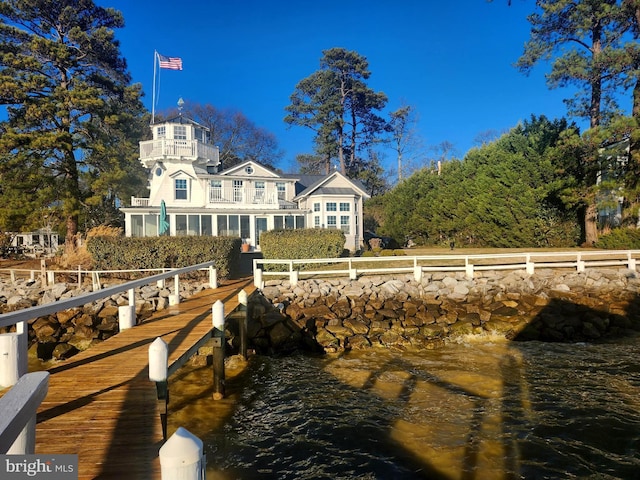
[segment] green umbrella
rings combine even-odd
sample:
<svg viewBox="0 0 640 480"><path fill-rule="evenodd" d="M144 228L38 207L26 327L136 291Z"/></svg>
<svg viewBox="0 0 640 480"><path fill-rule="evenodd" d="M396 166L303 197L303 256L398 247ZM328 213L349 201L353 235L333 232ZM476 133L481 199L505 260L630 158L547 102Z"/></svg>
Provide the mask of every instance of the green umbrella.
<svg viewBox="0 0 640 480"><path fill-rule="evenodd" d="M169 228L169 224L167 216L165 200L161 200L160 211L159 226L158 230L160 236L168 232Z"/></svg>

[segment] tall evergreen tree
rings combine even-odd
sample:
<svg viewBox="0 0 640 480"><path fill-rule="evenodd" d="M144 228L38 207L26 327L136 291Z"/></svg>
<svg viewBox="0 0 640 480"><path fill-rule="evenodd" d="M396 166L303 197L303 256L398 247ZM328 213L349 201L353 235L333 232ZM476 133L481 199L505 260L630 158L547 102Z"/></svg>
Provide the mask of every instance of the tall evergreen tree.
<svg viewBox="0 0 640 480"><path fill-rule="evenodd" d="M537 0L539 11L529 16L529 20L532 25L530 40L526 43L524 52L517 64L522 71L527 72L540 61L555 57L547 80L551 88L575 85L580 89L574 98L566 101L571 115L588 118L591 131L608 122L611 115L617 113L617 107L612 95L619 82L620 43L624 34L630 28L629 17L619 3L615 0ZM583 178L581 193L583 200L585 241L590 245L597 240L597 208L595 198L595 185L591 182L592 176ZM585 151L584 162L594 164L598 157L598 148Z"/></svg>
<svg viewBox="0 0 640 480"><path fill-rule="evenodd" d="M319 70L299 82L290 98L291 104L285 109L288 113L284 121L291 125L305 126L315 132L316 153L326 158L326 165L330 165L331 159L337 157L342 173L353 177L357 174L359 153L369 147L386 128L386 123L376 112L382 110L386 104L387 98L383 92L375 92L366 85L370 75L367 59L356 52L340 48L324 50Z"/></svg>
<svg viewBox="0 0 640 480"><path fill-rule="evenodd" d="M17 191L28 209L35 202L59 206L66 228L66 242L71 243L78 231L81 212L89 205L99 205L104 197L122 195L122 180L142 172L131 164L138 145L130 139L140 135L140 118L143 113L139 85L132 85L113 30L124 26L122 15L114 9L96 6L91 0L4 0L0 5L0 104L5 106L9 120L2 123L2 135L0 139L0 174L5 184L11 179L11 192L3 191L5 196Z"/></svg>

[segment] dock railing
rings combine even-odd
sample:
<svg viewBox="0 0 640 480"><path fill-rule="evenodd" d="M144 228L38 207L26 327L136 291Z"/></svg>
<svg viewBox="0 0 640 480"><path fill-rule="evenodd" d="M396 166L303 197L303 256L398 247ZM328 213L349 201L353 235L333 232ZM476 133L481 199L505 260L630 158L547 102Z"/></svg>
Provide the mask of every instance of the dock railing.
<svg viewBox="0 0 640 480"><path fill-rule="evenodd" d="M453 255L431 255L329 258L325 259L300 259L290 260L257 258L253 260L254 283L257 288L264 288L264 276L288 276L291 284L295 285L302 276L313 277L321 276L326 277L346 276L355 281L360 275L381 274L412 273L417 281L421 281L424 272L465 272L467 278L473 278L475 272L491 270L525 270L529 275L534 274L536 268L570 268L582 273L588 268L615 267L624 267L635 271L640 255L640 250L600 250L596 251L561 252L520 252L493 254ZM269 268L278 265L282 267Z"/></svg>
<svg viewBox="0 0 640 480"><path fill-rule="evenodd" d="M11 447L11 454L32 454L35 443L35 412L47 392L47 379L37 376L32 380L21 380L27 375L28 321L40 317L49 315L93 302L125 291L129 291L129 305L120 307L120 328L135 326L135 289L156 282L162 282L168 278L174 277L175 295L169 300L175 304L179 302L179 276L196 270L208 269L210 288L217 288L217 280L213 261L176 269L143 278L112 286L83 295L0 315L0 327L16 326L16 332L0 334L0 387L14 386L1 398L0 445L20 443L20 447ZM24 405L33 407L25 413L24 409L18 410L4 409L10 405ZM25 438L12 438L19 422ZM10 415L11 410L18 416L18 420Z"/></svg>

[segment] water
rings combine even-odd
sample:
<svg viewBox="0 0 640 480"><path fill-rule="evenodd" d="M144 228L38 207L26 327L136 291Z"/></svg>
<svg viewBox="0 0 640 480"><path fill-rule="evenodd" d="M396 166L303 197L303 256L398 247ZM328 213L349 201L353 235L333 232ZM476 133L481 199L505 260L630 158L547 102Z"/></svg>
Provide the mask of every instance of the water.
<svg viewBox="0 0 640 480"><path fill-rule="evenodd" d="M554 344L534 342L512 342L484 337L467 339L438 350L402 353L379 349L320 357L298 355L284 358L252 357L246 369L227 380L227 399L217 402L211 400L211 368L194 368L182 370L171 384L170 431L181 425L205 441L208 479L554 479L558 478L625 479L640 478L640 337L603 344Z"/></svg>

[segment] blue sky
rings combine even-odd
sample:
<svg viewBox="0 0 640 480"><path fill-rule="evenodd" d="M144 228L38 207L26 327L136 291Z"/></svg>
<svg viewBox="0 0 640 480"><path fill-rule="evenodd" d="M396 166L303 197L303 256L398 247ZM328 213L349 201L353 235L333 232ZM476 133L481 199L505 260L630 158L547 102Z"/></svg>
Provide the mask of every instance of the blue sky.
<svg viewBox="0 0 640 480"><path fill-rule="evenodd" d="M312 153L312 134L301 127L288 127L283 121L290 96L298 82L318 69L323 50L338 47L354 50L368 59L371 73L369 86L388 95L388 113L404 103L413 106L419 114L418 131L427 146L451 141L460 158L474 145L479 134L491 130L502 132L535 114L558 119L567 113L562 99L572 96L568 91L548 89L544 77L549 65L540 65L527 77L513 68L529 35L530 26L525 17L535 9L535 0L515 0L507 7L507 0L459 0L450 2L439 0L324 0L320 2L294 2L287 0L206 1L200 0L167 1L97 0L101 5L114 7L123 13L126 26L116 32L134 81L143 84L146 105L151 111L154 49L163 55L182 57L184 71L161 70L157 112L175 106L178 99L238 109L256 124L274 133L285 155L279 167L292 171L297 153ZM392 167L394 155L389 149L386 161Z"/></svg>

